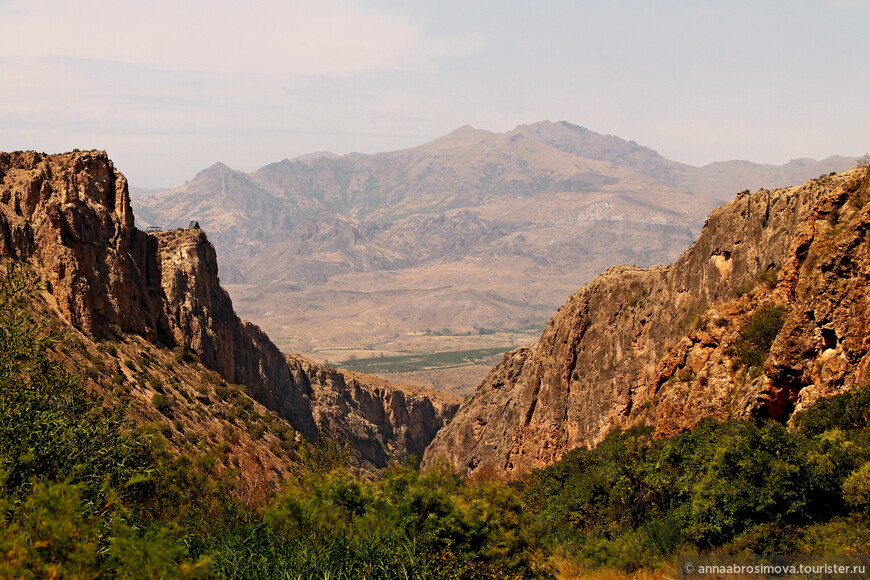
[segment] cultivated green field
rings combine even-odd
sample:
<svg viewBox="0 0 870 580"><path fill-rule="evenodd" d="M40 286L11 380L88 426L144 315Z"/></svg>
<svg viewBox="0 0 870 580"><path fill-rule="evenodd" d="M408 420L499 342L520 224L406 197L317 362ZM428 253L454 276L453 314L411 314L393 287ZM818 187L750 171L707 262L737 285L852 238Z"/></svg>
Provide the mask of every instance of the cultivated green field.
<svg viewBox="0 0 870 580"><path fill-rule="evenodd" d="M483 349L441 352L428 354L418 354L355 359L334 363L339 368L352 371L370 374L404 372L452 368L475 364L489 358L513 349L511 348L489 348Z"/></svg>

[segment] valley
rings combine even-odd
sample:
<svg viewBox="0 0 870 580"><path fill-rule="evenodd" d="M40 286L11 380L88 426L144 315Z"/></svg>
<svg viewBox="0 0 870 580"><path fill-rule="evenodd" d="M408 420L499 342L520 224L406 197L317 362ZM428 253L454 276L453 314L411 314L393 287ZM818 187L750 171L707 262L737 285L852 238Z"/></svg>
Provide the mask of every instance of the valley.
<svg viewBox="0 0 870 580"><path fill-rule="evenodd" d="M695 243L670 266L608 268L569 297L541 329L435 326L407 334L403 348L429 341L433 354L341 350L354 370L339 370L295 354L283 354L260 328L239 318L219 281L217 255L205 232L192 226L146 233L134 227L126 181L103 151L62 154L0 153L0 448L5 470L0 489L4 512L0 574L7 577L116 576L138 569L153 578L371 577L376 578L573 578L591 575L671 577L676 556L732 553L865 554L870 543L867 487L870 452L867 321L870 170L864 166L785 189L744 192L711 213ZM427 371L455 384L494 364L471 398L421 386ZM508 337L516 343L540 332L539 338L508 352L494 344ZM419 384L398 384L360 371L403 377ZM498 302L471 287L468 294Z"/></svg>
<svg viewBox="0 0 870 580"><path fill-rule="evenodd" d="M707 580L744 577L870 578L870 536L870 75L870 2L413 2L350 0L319 2L0 2L0 435L0 580Z"/></svg>
<svg viewBox="0 0 870 580"><path fill-rule="evenodd" d="M168 191L138 195L132 199L138 226L180 227L196 218L214 242L221 266L220 277L241 316L262 326L281 350L340 365L355 359L495 348L510 349L536 339L538 329L571 292L613 264L649 265L672 262L695 240L708 211L741 189L791 184L855 164L852 158L833 157L820 162L804 159L780 167L728 161L698 168L665 159L647 147L567 123L539 122L499 134L466 126L420 147L373 155L317 154L271 164L249 174L218 164L204 170L183 186ZM467 364L460 376L442 369L416 369L412 379L469 394L486 372L486 365Z"/></svg>

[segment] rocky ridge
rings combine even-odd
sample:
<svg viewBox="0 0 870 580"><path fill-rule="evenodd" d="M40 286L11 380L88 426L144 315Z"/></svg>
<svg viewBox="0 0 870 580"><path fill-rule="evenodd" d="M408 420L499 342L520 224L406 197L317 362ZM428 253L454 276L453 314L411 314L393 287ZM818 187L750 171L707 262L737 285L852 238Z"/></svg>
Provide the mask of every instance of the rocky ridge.
<svg viewBox="0 0 870 580"><path fill-rule="evenodd" d="M342 437L360 464L369 469L383 468L390 460L400 460L420 451L458 405L434 403L424 394L404 394L399 387L381 382L371 387L363 377L344 384L330 369L284 356L257 326L240 320L233 310L232 301L220 285L214 248L200 229L180 229L147 233L134 228L127 183L102 150L56 155L34 153L0 153L0 256L29 261L50 288L50 302L58 317L90 341L122 342L135 335L162 352L190 352L208 369L217 372L223 383L243 385L252 397L308 437ZM369 417L390 416L387 426L369 424ZM423 423L410 429L400 422L408 417ZM149 374L160 380L157 364Z"/></svg>
<svg viewBox="0 0 870 580"><path fill-rule="evenodd" d="M553 463L571 448L594 445L614 428L651 424L661 436L694 427L703 417L726 418L770 417L785 422L792 412L820 398L853 388L870 380L870 232L870 171L866 167L816 179L789 189L746 192L711 213L697 242L672 265L645 269L626 266L612 267L574 294L549 322L537 343L508 353L425 452L424 466L444 458L466 474L484 467L511 475ZM775 338L757 361L747 355L749 330L754 325L772 327Z"/></svg>

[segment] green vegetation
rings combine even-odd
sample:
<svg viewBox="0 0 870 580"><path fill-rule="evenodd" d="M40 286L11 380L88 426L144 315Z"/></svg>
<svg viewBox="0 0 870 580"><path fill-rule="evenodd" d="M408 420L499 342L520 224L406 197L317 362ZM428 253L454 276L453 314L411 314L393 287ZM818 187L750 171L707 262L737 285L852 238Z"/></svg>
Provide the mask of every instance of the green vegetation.
<svg viewBox="0 0 870 580"><path fill-rule="evenodd" d="M484 349L457 351L451 351L428 354L402 355L396 356L381 356L374 358L362 359L353 357L349 360L335 364L340 368L352 371L372 374L394 372L410 372L422 370L451 368L474 364L483 360L511 350L511 348L489 348Z"/></svg>
<svg viewBox="0 0 870 580"><path fill-rule="evenodd" d="M172 405L170 400L165 394L161 393L157 393L152 396L151 401L152 404L157 411L165 415L170 414Z"/></svg>
<svg viewBox="0 0 870 580"><path fill-rule="evenodd" d="M611 434L593 450L581 449L569 453L562 461L527 478L522 485L524 506L540 514L539 525L546 531L541 542L551 550L569 555L585 568L607 567L629 571L666 564L677 552L816 554L822 553L863 554L870 550L870 432L866 431L870 410L870 385L824 402L796 416L797 429L789 430L777 423L720 422L705 420L696 429L665 440L653 439L650 429L636 428Z"/></svg>
<svg viewBox="0 0 870 580"><path fill-rule="evenodd" d="M739 335L738 341L732 348L732 354L746 367L760 367L765 361L773 343L785 322L788 311L785 306L777 305L768 305L760 308L755 312Z"/></svg>
<svg viewBox="0 0 870 580"><path fill-rule="evenodd" d="M329 442L300 444L295 473L280 490L252 499L239 470L227 467L228 445L220 443L204 454L178 456L168 451L159 425L142 431L123 419L123 409L107 410L49 357L53 338L29 316L28 302L36 286L20 269L0 283L0 524L0 578L132 577L141 578L461 578L524 577L532 574L518 495L500 484L467 485L446 468L422 473L414 466L395 466L377 481L360 480L347 469L348 452ZM250 400L242 396L245 388L230 384L222 394L240 412L250 412ZM157 392L151 400L163 413L170 409L169 397Z"/></svg>
<svg viewBox="0 0 870 580"><path fill-rule="evenodd" d="M157 469L149 436L133 430L123 418L122 410L108 410L89 397L75 380L47 356L54 339L30 318L27 304L37 284L18 267L7 274L0 286L0 521L0 551L6 556L0 563L0 578L87 577L102 571L141 570L145 577L195 577L205 564L191 560L182 544L172 540L169 528L159 523L145 523L131 508L153 494Z"/></svg>
<svg viewBox="0 0 870 580"><path fill-rule="evenodd" d="M230 445L221 442L183 456L168 450L159 425L139 430L123 419L123 409L106 409L49 357L54 340L28 315L27 300L35 285L17 272L0 284L0 554L0 577L31 578L316 578L423 579L550 578L561 563L585 570L601 568L628 572L665 565L679 552L860 554L870 552L870 385L821 402L795 417L791 430L777 423L703 421L694 431L656 440L647 427L613 432L594 449L575 449L554 465L508 483L478 475L466 482L443 465L423 472L414 464L393 466L375 480L360 478L347 469L348 451L334 442L298 443L292 473L279 487L252 496L241 471L231 466ZM261 437L264 423L274 435L281 428L254 414L242 387L228 385L219 392ZM773 315L769 313L745 329L746 344L769 349Z"/></svg>

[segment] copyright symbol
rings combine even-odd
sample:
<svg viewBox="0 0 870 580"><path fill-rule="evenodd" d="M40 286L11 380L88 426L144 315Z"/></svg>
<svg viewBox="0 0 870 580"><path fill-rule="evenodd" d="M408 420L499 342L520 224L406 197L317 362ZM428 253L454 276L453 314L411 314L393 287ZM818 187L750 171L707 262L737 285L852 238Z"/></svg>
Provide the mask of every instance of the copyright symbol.
<svg viewBox="0 0 870 580"><path fill-rule="evenodd" d="M687 574L692 574L694 570L694 568L693 564L689 563L688 563L684 565L684 572Z"/></svg>

